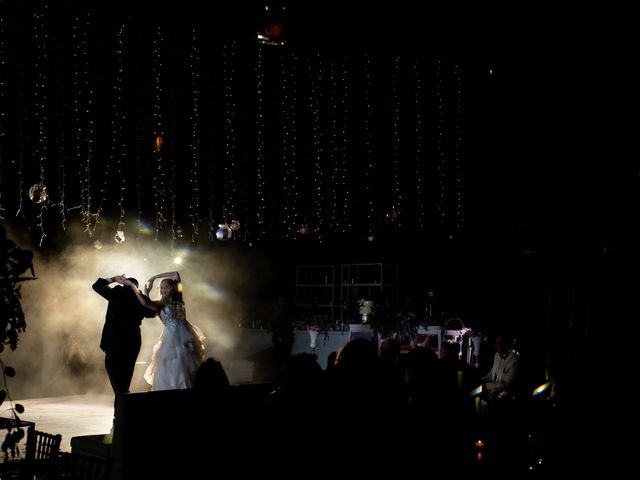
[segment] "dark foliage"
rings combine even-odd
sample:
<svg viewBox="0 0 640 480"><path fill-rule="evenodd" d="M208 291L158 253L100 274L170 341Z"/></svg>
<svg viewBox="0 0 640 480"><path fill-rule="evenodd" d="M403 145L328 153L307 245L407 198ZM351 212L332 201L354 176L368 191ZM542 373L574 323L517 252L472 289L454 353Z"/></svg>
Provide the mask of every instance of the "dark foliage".
<svg viewBox="0 0 640 480"><path fill-rule="evenodd" d="M0 254L2 258L0 262L0 288L2 296L0 300L0 329L2 336L0 343L0 353L7 344L13 351L17 348L19 333L26 331L26 323L20 300L20 284L25 281L36 279L33 267L33 253L29 250L24 250L17 247L14 242L6 238L6 230L0 225ZM4 419L9 421L8 432L1 447L5 457L10 455L14 457L19 454L18 444L25 434L18 415L24 412L24 407L20 404L11 405L13 419ZM6 366L0 357L0 366L2 373L3 387L0 391L0 405L7 399L11 401L7 386L7 377L15 377L15 369L10 366ZM23 276L27 271L31 276Z"/></svg>

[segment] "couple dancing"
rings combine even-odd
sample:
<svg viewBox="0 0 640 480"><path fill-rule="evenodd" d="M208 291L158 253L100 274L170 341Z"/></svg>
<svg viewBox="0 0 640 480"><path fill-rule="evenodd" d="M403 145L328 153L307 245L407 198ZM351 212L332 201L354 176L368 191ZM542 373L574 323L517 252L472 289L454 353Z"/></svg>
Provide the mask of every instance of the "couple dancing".
<svg viewBox="0 0 640 480"><path fill-rule="evenodd" d="M204 336L199 328L187 321L182 294L179 272L168 272L152 276L146 283L144 295L139 289L137 279L120 275L108 278L99 278L91 287L108 301L106 320L103 328L100 347L105 353L105 367L115 395L114 412L116 411L120 395L128 392L133 375L135 364L141 345L140 325L143 318L151 318L159 316L164 326L160 339L154 347L151 361L144 374L144 378L151 386L151 390L183 389L191 387L194 375L205 358ZM152 301L148 296L155 280L161 278L160 291L161 299ZM120 284L111 288L112 283Z"/></svg>

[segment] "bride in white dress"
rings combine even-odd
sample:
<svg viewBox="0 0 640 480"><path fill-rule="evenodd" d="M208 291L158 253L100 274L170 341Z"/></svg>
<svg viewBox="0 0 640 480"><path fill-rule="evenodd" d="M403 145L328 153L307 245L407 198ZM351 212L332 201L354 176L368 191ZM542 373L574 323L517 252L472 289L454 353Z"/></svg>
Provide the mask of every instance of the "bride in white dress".
<svg viewBox="0 0 640 480"><path fill-rule="evenodd" d="M153 391L175 389L183 389L192 387L194 375L205 358L204 336L201 330L187 320L182 294L180 277L178 272L168 272L152 276L145 284L146 299L132 283L127 283L134 291L142 304L156 311L164 326L160 339L154 347L151 361L144 374L144 378L151 386ZM153 286L154 279L163 278L160 287L161 299L154 301L148 300L148 295Z"/></svg>

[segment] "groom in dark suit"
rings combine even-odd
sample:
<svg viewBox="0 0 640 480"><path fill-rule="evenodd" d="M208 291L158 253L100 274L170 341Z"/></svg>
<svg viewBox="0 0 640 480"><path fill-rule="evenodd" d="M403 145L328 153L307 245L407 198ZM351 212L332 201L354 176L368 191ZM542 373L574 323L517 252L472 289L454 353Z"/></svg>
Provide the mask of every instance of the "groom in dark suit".
<svg viewBox="0 0 640 480"><path fill-rule="evenodd" d="M127 278L121 275L109 278L99 278L92 286L93 290L108 300L106 319L102 332L100 347L105 353L105 367L115 396L114 405L114 419L117 412L118 403L121 395L128 392L135 368L135 363L141 347L141 336L140 327L143 317L151 318L157 315L154 311L143 306L139 301L131 288L119 285L110 288L110 284L116 282L121 284ZM138 281L132 277L128 279L138 287Z"/></svg>

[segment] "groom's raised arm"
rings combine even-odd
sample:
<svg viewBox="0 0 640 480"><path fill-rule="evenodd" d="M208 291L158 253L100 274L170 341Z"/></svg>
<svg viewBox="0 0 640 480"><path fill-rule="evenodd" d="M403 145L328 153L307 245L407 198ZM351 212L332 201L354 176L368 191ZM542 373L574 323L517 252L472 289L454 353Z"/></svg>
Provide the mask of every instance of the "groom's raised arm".
<svg viewBox="0 0 640 480"><path fill-rule="evenodd" d="M106 299L111 301L112 295L112 290L109 286L112 282L112 278L98 278L92 286L93 290L100 295Z"/></svg>

